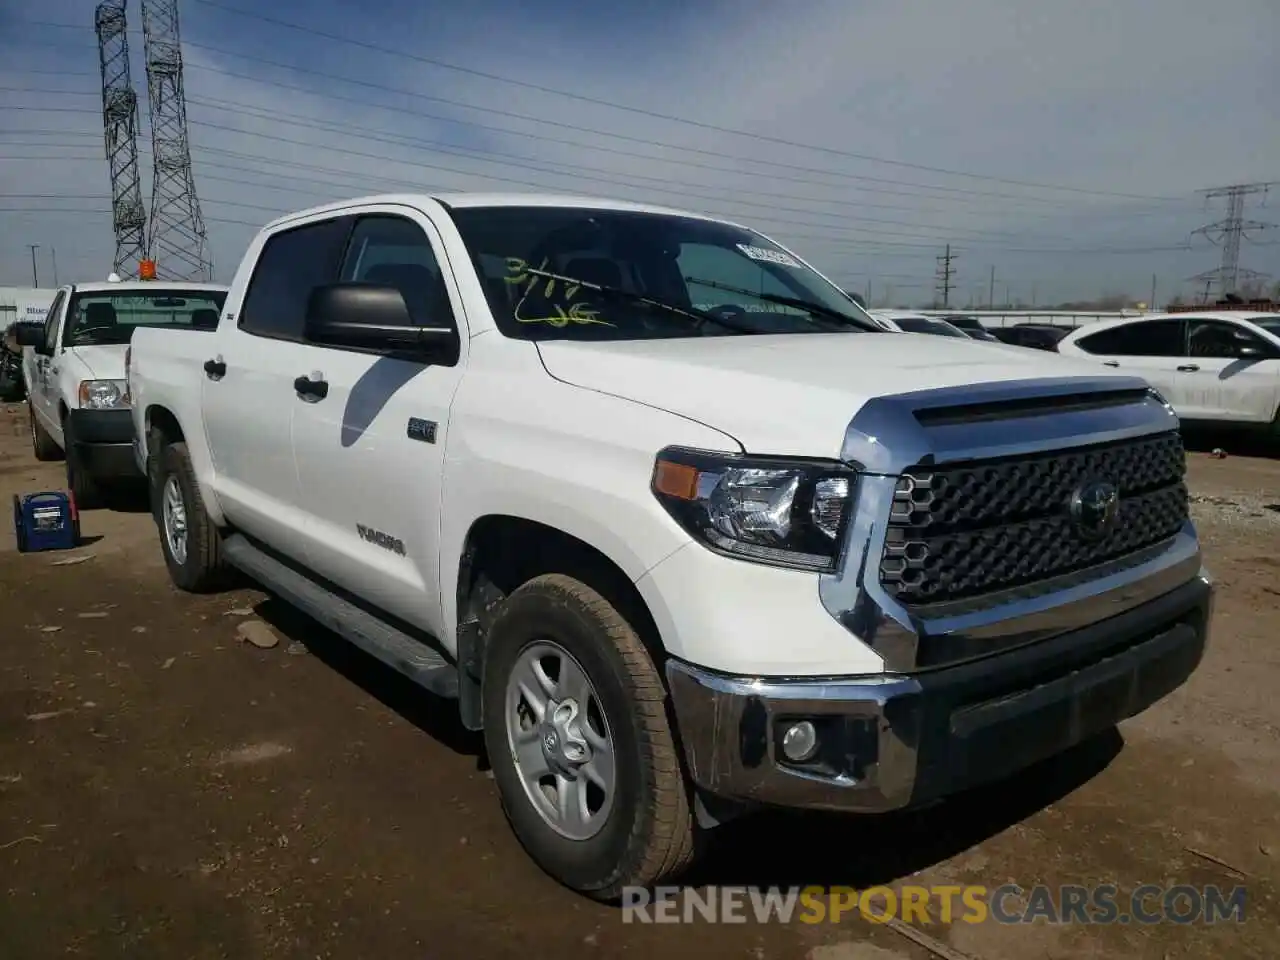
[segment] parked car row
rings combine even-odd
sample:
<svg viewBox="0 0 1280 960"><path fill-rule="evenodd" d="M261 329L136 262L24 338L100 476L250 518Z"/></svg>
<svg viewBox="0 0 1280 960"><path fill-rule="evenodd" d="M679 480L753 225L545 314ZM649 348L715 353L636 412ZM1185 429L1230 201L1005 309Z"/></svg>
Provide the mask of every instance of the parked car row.
<svg viewBox="0 0 1280 960"><path fill-rule="evenodd" d="M1026 767L1143 710L1182 684L1202 659L1213 592L1188 507L1177 417L1136 371L978 342L945 320L939 337L893 334L849 297L784 246L739 224L627 202L520 195L400 195L357 199L302 211L268 224L252 241L228 290L164 291L186 319L133 323L123 371L114 364L125 333L90 337L112 293L75 287L61 293L47 331L23 335L33 354L33 441L44 454L101 430L122 443L125 413L136 469L147 478L161 551L173 583L185 591L217 590L238 569L438 697L483 737L507 820L531 857L562 884L602 900L676 876L693 861L697 834L765 805L869 813L916 807Z"/></svg>

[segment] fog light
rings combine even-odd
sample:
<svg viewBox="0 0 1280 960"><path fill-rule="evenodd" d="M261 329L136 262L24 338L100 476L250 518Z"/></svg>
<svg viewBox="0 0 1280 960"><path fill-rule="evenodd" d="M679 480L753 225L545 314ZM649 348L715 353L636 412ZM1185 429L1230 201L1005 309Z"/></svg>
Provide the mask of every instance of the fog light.
<svg viewBox="0 0 1280 960"><path fill-rule="evenodd" d="M818 745L816 731L814 725L808 721L803 721L792 725L786 730L782 738L782 746L783 752L787 759L796 762L803 762L809 759L815 754Z"/></svg>

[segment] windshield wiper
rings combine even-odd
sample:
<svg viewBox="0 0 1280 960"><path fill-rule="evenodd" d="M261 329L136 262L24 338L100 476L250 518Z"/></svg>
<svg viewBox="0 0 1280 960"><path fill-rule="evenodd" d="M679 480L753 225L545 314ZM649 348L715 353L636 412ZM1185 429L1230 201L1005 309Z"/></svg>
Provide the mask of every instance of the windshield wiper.
<svg viewBox="0 0 1280 960"><path fill-rule="evenodd" d="M531 275L560 281L566 284L588 288L604 294L652 306L702 323L709 322L740 334L754 334L759 331L718 317L710 313L693 308L686 308L621 288L596 283L529 267L524 267L522 272Z"/></svg>
<svg viewBox="0 0 1280 960"><path fill-rule="evenodd" d="M779 305L801 309L845 325L868 331L883 332L877 327L854 317L849 316L833 308L798 298L782 295L763 293L707 279L687 276L683 278L685 282L736 293Z"/></svg>

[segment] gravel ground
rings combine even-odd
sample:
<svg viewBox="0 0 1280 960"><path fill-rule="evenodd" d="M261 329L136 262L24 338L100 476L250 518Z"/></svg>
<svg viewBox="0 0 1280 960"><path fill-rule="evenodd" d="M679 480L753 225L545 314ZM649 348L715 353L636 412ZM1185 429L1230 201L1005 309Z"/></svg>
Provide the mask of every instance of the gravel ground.
<svg viewBox="0 0 1280 960"><path fill-rule="evenodd" d="M838 924L635 925L623 923L619 911L576 898L543 877L514 844L473 736L460 729L449 704L433 701L280 604L250 589L202 599L175 593L166 579L152 522L137 503L85 515L86 546L69 555L17 555L7 529L0 537L0 955L9 960L50 957L319 958L602 956L840 960L923 960L934 955L889 928L849 915ZM1280 932L1280 650L1275 639L1280 540L1280 462L1236 453L1219 460L1198 449L1190 455L1195 510L1220 592L1211 651L1189 684L1120 730L1014 779L913 815L869 820L779 813L736 823L720 831L692 884L804 884L1075 883L1247 885L1244 925L933 925L930 935L977 960L1108 957L1274 957ZM61 486L60 466L35 464L25 434L25 407L0 407L0 495ZM245 620L263 620L279 641L244 642L237 630Z"/></svg>

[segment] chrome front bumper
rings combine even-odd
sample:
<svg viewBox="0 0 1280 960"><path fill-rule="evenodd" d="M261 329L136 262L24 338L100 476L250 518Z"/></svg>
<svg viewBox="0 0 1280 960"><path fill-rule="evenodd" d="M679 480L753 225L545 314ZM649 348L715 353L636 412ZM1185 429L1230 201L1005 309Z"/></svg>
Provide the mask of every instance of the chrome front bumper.
<svg viewBox="0 0 1280 960"><path fill-rule="evenodd" d="M666 665L670 692L690 775L697 786L711 795L735 801L802 808L875 813L919 805L1010 774L1057 753L1147 708L1183 683L1199 664L1206 644L1214 589L1204 572L1163 595L1099 622L962 664L905 675L819 679L778 679L730 677L673 660ZM790 763L780 751L785 728L806 719L819 730L819 754L805 763Z"/></svg>

